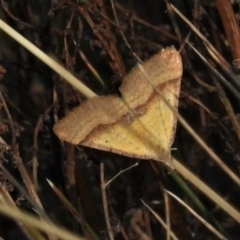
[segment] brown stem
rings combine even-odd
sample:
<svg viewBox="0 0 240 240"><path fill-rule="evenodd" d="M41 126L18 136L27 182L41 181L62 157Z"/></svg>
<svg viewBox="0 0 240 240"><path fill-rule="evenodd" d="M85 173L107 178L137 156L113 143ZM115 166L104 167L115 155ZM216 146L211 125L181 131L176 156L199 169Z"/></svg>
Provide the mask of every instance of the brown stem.
<svg viewBox="0 0 240 240"><path fill-rule="evenodd" d="M215 2L221 18L229 44L230 48L233 58L233 63L238 70L240 67L240 40L239 42L240 36L239 29L233 10L231 4L229 0L216 0Z"/></svg>

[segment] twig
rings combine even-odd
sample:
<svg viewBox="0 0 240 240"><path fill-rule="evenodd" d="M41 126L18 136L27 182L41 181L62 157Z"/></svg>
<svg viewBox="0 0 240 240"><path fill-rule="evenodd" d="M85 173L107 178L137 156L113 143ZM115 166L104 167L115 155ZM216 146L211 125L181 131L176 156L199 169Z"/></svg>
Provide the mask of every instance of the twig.
<svg viewBox="0 0 240 240"><path fill-rule="evenodd" d="M7 1L1 0L1 5L2 7L9 17L18 23L29 28L37 30L37 28L28 23L26 23L22 21L18 18L13 15L10 11L9 8L9 3L8 5Z"/></svg>
<svg viewBox="0 0 240 240"><path fill-rule="evenodd" d="M170 5L171 7L174 12L190 27L192 31L194 31L199 38L217 55L220 60L222 64L222 68L223 66L225 71L226 69L229 72L231 70L231 66L229 64L219 53L214 47L207 39L204 35L200 33L200 32L185 16L175 7L171 4Z"/></svg>
<svg viewBox="0 0 240 240"><path fill-rule="evenodd" d="M48 183L53 190L65 206L70 213L72 214L76 221L80 224L84 231L85 235L88 240L99 240L99 238L95 233L93 229L89 226L83 217L76 209L72 204L64 195L50 180L46 179Z"/></svg>
<svg viewBox="0 0 240 240"><path fill-rule="evenodd" d="M232 54L234 67L235 66L238 70L240 67L240 43L239 41L240 37L239 26L236 19L233 9L229 0L215 0L216 6L221 17L222 21L225 31L229 44L230 49Z"/></svg>
<svg viewBox="0 0 240 240"><path fill-rule="evenodd" d="M136 163L129 167L123 170L119 170L121 171L117 174L110 180L105 184L105 188L106 187L113 181L122 174L127 171L139 165L139 162L136 162Z"/></svg>
<svg viewBox="0 0 240 240"><path fill-rule="evenodd" d="M33 196L29 194L18 182L7 170L3 165L4 164L0 164L0 168L8 180L23 194L24 198L28 201L41 217L45 219L46 221L51 222L51 221L47 215L44 211L42 207L41 202L39 205L39 200L37 201L36 202L36 198L31 197Z"/></svg>
<svg viewBox="0 0 240 240"><path fill-rule="evenodd" d="M103 204L105 219L107 227L107 230L110 240L114 240L114 237L110 221L108 207L106 191L106 188L104 176L104 164L102 161L100 164L100 172L101 186L102 196Z"/></svg>
<svg viewBox="0 0 240 240"><path fill-rule="evenodd" d="M221 234L211 225L196 212L189 206L183 201L175 195L172 193L164 189L165 192L171 196L176 200L182 205L191 213L203 224L213 233L220 239L225 240L227 240L227 238L226 238Z"/></svg>
<svg viewBox="0 0 240 240"><path fill-rule="evenodd" d="M70 240L83 240L83 238L78 235L71 233L66 229L65 230L62 226L58 226L53 224L49 225L48 223L41 221L31 214L24 212L26 211L20 210L16 210L10 206L1 204L0 207L0 213L4 215L15 220L20 221L24 223L32 226L36 228L49 234L54 234L54 236L59 237L59 239ZM1 194L0 198L2 198Z"/></svg>
<svg viewBox="0 0 240 240"><path fill-rule="evenodd" d="M113 0L111 0L111 4L114 15L115 21L118 27L119 27L120 33L126 45L131 51L133 55L137 60L140 64L142 62L141 60L133 50L131 46L127 40L122 29L121 30L120 26L117 16L116 11L115 4Z"/></svg>
<svg viewBox="0 0 240 240"><path fill-rule="evenodd" d="M151 28L156 31L157 31L166 37L167 37L172 40L177 41L177 40L176 36L175 36L168 31L161 27L159 27L155 25L151 24L148 22L140 18L136 15L135 14L131 17L137 22L138 22L143 25L149 28ZM126 14L127 10L126 8L125 8L117 2L115 4L118 9L125 14Z"/></svg>
<svg viewBox="0 0 240 240"><path fill-rule="evenodd" d="M9 111L6 103L1 91L0 92L0 99L1 101L6 114L9 121L11 131L12 139L12 147L15 152L16 146L16 136L14 124L12 117Z"/></svg>
<svg viewBox="0 0 240 240"><path fill-rule="evenodd" d="M232 82L227 81L221 73L209 63L205 57L198 52L196 48L194 48L192 44L188 42L188 44L191 48L199 57L204 63L204 64L208 66L208 67L221 82L231 91L238 100L240 100L240 96L239 91L230 83ZM209 50L209 53L211 54L214 53L210 51L210 49L207 48L207 50ZM214 57L214 55L211 56Z"/></svg>
<svg viewBox="0 0 240 240"><path fill-rule="evenodd" d="M36 229L33 231L32 227L28 226L29 225L24 224L20 221L16 221L16 222L18 226L24 234L26 238L30 240L34 240L33 236L33 234L36 240L38 236L40 240L44 238L40 235L40 232ZM17 210L18 209L13 200L6 187L2 184L1 183L0 189L0 193L1 197L0 202L2 204L6 204Z"/></svg>
<svg viewBox="0 0 240 240"><path fill-rule="evenodd" d="M20 186L20 185L13 177L5 168L2 164L0 164L0 168L1 168L8 179L8 180L18 188L24 196L32 205L32 206L36 208L37 212L41 217L43 221L41 222L45 222L52 225L53 224L46 214L43 209L43 207L32 183L29 177L23 164L22 165L22 160L18 154L17 153L13 154L14 161L16 162L20 173L29 192L29 194L27 193L26 192L24 188ZM56 237L52 235L49 234L48 236L50 240L56 240Z"/></svg>
<svg viewBox="0 0 240 240"><path fill-rule="evenodd" d="M140 200L144 205L155 217L161 224L165 229L167 229L167 225L166 224L160 216L156 214L156 212L151 209L153 208L150 208L141 198ZM175 234L171 231L170 232L170 237L171 235L172 239L177 240L178 240L178 239Z"/></svg>
<svg viewBox="0 0 240 240"><path fill-rule="evenodd" d="M170 213L170 205L168 196L165 191L164 193L163 191L164 200L165 204L166 220L166 235L167 235L166 239L169 240L170 240L170 232L171 228Z"/></svg>
<svg viewBox="0 0 240 240"><path fill-rule="evenodd" d="M33 145L34 147L34 154L32 163L33 165L33 182L36 189L37 191L38 187L38 179L37 175L38 160L37 156L38 152L38 134L42 124L42 120L43 116L49 114L52 109L56 104L56 102L55 102L45 111L44 115L40 116L40 118L39 118L35 128L34 135Z"/></svg>
<svg viewBox="0 0 240 240"><path fill-rule="evenodd" d="M240 223L240 212L239 212L231 205L221 197L212 189L204 183L194 174L188 170L188 169L175 159L174 158L172 164L171 168L174 169L176 169L179 173L180 174L189 181L203 193L209 198L213 201L227 213L239 223Z"/></svg>
<svg viewBox="0 0 240 240"><path fill-rule="evenodd" d="M115 35L114 35L110 25L110 23L108 20L104 20L103 23L104 24L106 33L103 34L106 36L104 36L108 41L108 46L109 47L105 46L105 49L108 53L112 59L112 63L110 63L111 66L115 73L116 71L120 76L124 76L126 73L125 65L124 64L123 60L116 43L117 43ZM97 0L95 1L99 8L102 15L107 15L106 5L103 0Z"/></svg>

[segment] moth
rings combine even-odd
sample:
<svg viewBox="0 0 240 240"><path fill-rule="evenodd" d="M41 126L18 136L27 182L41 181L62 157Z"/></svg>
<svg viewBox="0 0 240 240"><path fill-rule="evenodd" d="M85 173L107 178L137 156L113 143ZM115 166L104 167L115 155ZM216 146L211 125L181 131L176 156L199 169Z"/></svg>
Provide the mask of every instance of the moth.
<svg viewBox="0 0 240 240"><path fill-rule="evenodd" d="M152 159L166 162L170 161L171 146L174 140L176 125L176 116L172 110L166 105L166 100L177 112L182 73L182 61L179 52L173 47L169 47L159 52L141 65L144 72L137 66L127 75L125 76L119 89L121 96L111 95L91 98L72 111L55 125L53 130L58 137L63 140L70 143L112 152L139 159Z"/></svg>

